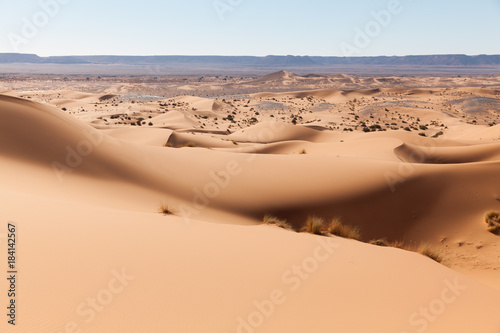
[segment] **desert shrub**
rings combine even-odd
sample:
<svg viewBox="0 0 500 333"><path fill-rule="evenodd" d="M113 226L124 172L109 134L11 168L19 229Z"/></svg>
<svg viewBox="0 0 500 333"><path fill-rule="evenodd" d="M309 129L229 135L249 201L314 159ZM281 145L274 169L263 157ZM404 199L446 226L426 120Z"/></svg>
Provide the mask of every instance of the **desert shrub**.
<svg viewBox="0 0 500 333"><path fill-rule="evenodd" d="M163 203L163 205L162 203L159 209L159 212L164 215L173 215L174 213L172 209L170 209L170 208L167 204Z"/></svg>
<svg viewBox="0 0 500 333"><path fill-rule="evenodd" d="M421 243L417 249L417 252L430 258L435 261L439 263L442 261L442 257L440 253L432 249L432 247L427 243Z"/></svg>
<svg viewBox="0 0 500 333"><path fill-rule="evenodd" d="M384 238L380 239L369 241L369 244L380 246L398 248L407 251L415 252L423 255L428 257L436 262L441 263L443 260L442 254L440 252L433 249L430 244L423 242L418 246L405 244L404 242L399 240L391 242L389 242Z"/></svg>
<svg viewBox="0 0 500 333"><path fill-rule="evenodd" d="M333 218L330 223L329 228L328 226L328 231L330 234L342 237L347 238L358 240L360 239L360 232L359 228L350 226L342 223L340 219L336 218Z"/></svg>
<svg viewBox="0 0 500 333"><path fill-rule="evenodd" d="M413 251L414 250L410 248L405 245L403 241L397 240L397 241L390 242L388 246L401 249L404 249L409 251Z"/></svg>
<svg viewBox="0 0 500 333"><path fill-rule="evenodd" d="M309 216L307 219L305 224L301 231L303 231L317 235L324 235L324 221L322 218L314 216Z"/></svg>
<svg viewBox="0 0 500 333"><path fill-rule="evenodd" d="M500 234L500 213L499 213L495 211L489 211L485 216L485 221L488 225L487 230L492 233L496 234Z"/></svg>
<svg viewBox="0 0 500 333"><path fill-rule="evenodd" d="M292 226L289 224L288 224L286 219L279 219L278 217L267 214L266 214L263 219L263 223L266 224L270 225L274 225L281 228L288 230L294 230Z"/></svg>
<svg viewBox="0 0 500 333"><path fill-rule="evenodd" d="M380 238L382 239L378 239L369 241L369 244L380 246L382 246L386 247L390 246L390 243L384 238Z"/></svg>
<svg viewBox="0 0 500 333"><path fill-rule="evenodd" d="M388 246L405 250L407 251L416 252L423 255L428 257L433 260L439 263L441 263L443 259L442 256L439 251L433 250L430 244L423 242L418 246L412 245L408 245L403 242L398 240L391 243L390 242Z"/></svg>

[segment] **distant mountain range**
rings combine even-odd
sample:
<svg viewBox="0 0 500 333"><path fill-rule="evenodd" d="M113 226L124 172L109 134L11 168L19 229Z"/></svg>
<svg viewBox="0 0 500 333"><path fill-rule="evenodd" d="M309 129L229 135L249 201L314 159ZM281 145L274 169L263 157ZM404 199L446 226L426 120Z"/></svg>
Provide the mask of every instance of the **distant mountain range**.
<svg viewBox="0 0 500 333"><path fill-rule="evenodd" d="M342 65L381 65L388 66L392 65L411 66L493 66L500 65L500 55L480 55L476 56L460 55L433 55L411 56L388 56L366 57L329 57L307 56L268 56L264 57L246 56L64 56L42 57L32 54L0 53L0 63L62 64L96 64L149 65L188 66L223 67L278 67L316 67Z"/></svg>
<svg viewBox="0 0 500 333"><path fill-rule="evenodd" d="M322 74L385 75L457 75L465 74L496 75L500 74L500 55L480 55L476 56L458 55L393 56L363 57L329 57L307 56L267 56L263 57L251 56L64 56L42 57L32 54L0 53L0 74L10 74L33 75L39 74L60 75L130 75L139 76L192 75L212 75L259 76L282 70L286 70L302 75L313 73Z"/></svg>

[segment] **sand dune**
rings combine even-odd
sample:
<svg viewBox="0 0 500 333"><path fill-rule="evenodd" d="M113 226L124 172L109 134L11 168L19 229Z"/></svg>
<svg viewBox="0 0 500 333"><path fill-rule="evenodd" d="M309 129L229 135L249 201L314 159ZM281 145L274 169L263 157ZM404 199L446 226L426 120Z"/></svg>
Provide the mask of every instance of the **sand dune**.
<svg viewBox="0 0 500 333"><path fill-rule="evenodd" d="M478 128L470 129L467 131L463 131L461 132L459 137L462 139L467 140L499 140L500 138L500 125L495 125L495 126L488 128Z"/></svg>
<svg viewBox="0 0 500 333"><path fill-rule="evenodd" d="M227 137L233 140L243 141L250 139L251 142L267 143L272 142L292 140L311 140L320 133L318 132L307 128L284 124L276 122L263 122L253 126L231 134Z"/></svg>
<svg viewBox="0 0 500 333"><path fill-rule="evenodd" d="M469 331L496 332L498 322L495 317L499 294L422 256L395 249L378 248L342 239L331 240L332 245L323 245L324 240L314 236L298 235L267 227L235 227L195 222L188 226L180 219L148 214L128 213L68 203L61 210L61 204L47 199L30 200L24 195L8 195L10 206L2 205L2 211L16 217L24 229L23 243L37 245L37 254L23 250L24 290L21 300L26 317L16 329L24 331L43 326L46 332L61 332L69 321L88 332L99 332L111 330L161 332L167 327L175 331L204 332L238 332L259 311L255 304L268 304L272 298L277 304L269 307L259 329L265 333L283 329L290 332L302 332L313 327L316 332L338 331L383 330L402 332L428 326L428 332ZM106 290L116 273L125 275L125 281L113 284L115 288L124 287L97 313L86 300ZM447 308L434 323L427 321L418 312L421 307L435 306L435 301ZM313 259L319 267L305 276L311 277L303 280L291 272L293 265L305 265ZM39 210L46 210L49 223L37 224ZM52 257L52 253L67 253L71 247L71 259L78 258L78 265L67 256ZM147 238L147 245L131 249L128 245ZM32 204L33 210L23 210L27 199ZM93 239L91 250L84 251L89 239ZM370 313L363 321L357 320L362 313ZM84 209L85 213L75 216L74 211ZM316 250L322 261L313 258ZM8 198L2 190L2 203ZM41 262L39 257L53 259ZM62 221L72 220L71 226ZM136 320L139 313L144 320ZM247 244L260 244L252 248ZM49 269L53 275L44 274ZM379 288L388 284L391 288Z"/></svg>
<svg viewBox="0 0 500 333"><path fill-rule="evenodd" d="M31 199L23 195L7 193L2 190L2 211L16 218L24 228L23 242L37 247L37 254L22 249L24 273L24 291L21 299L26 317L16 329L23 331L41 327L48 332L63 331L67 322L74 322L79 328L89 332L99 332L111 330L161 332L167 327L175 331L206 332L238 332L259 311L255 304L269 304L273 290L276 304L269 307L259 329L264 333L283 329L290 332L302 332L313 327L317 332L365 330L367 326L376 331L391 331L402 332L427 326L430 332L456 331L465 332L479 329L483 332L496 332L498 322L495 317L499 294L422 256L395 249L377 248L348 240L332 239L332 246L315 236L293 234L269 227L236 227L195 222L188 226L180 219L163 217L151 214L127 213L71 203L62 204L46 199ZM99 313L87 303L88 296L94 298L107 289L109 281L116 281L115 274L124 275L123 282L113 283L121 292L114 294ZM433 306L436 301L447 307L435 322L428 322L418 313L419 308ZM292 273L293 265L305 265L313 259L319 267L307 275L311 277L303 280ZM47 211L47 223L37 224L39 210ZM129 243L136 243L147 238L147 245L130 248ZM370 313L363 321L356 320L361 313ZM28 199L34 210L23 210ZM52 257L53 252L72 255ZM88 247L88 239L92 239L91 250L83 250ZM83 214L75 215L74 210L85 210ZM313 258L316 250L322 261ZM136 320L139 313L144 320ZM10 206L3 204L8 198ZM252 248L247 244L260 244ZM392 288L379 288L388 284ZM40 261L39 257L52 259ZM49 269L53 274L44 274Z"/></svg>
<svg viewBox="0 0 500 333"><path fill-rule="evenodd" d="M106 130L104 133L112 137L125 141L138 144L157 146L164 146L171 136L174 131L160 128L153 128L137 127L135 128L119 128Z"/></svg>
<svg viewBox="0 0 500 333"><path fill-rule="evenodd" d="M301 99L302 98L306 98L310 96L318 98L328 99L333 98L339 97L340 95L344 95L342 90L334 89L325 89L321 90L307 91L303 91L288 93L259 93L252 95L255 97L267 98L274 97L289 97Z"/></svg>
<svg viewBox="0 0 500 333"><path fill-rule="evenodd" d="M289 85L295 83L300 80L305 79L300 76L290 72L286 71L278 71L280 72L272 73L249 82L245 82L245 84L274 84Z"/></svg>
<svg viewBox="0 0 500 333"><path fill-rule="evenodd" d="M172 129L185 129L193 127L194 122L190 119L183 113L178 111L171 111L167 113L153 118L150 120L158 126L167 126Z"/></svg>
<svg viewBox="0 0 500 333"><path fill-rule="evenodd" d="M160 99L124 98L119 91L133 92L131 86L114 86L99 94L67 90L0 94L0 208L4 218L20 226L19 254L22 278L19 325L14 329L1 321L1 332L63 332L68 330L90 332L417 332L500 332L498 309L500 305L499 236L487 231L484 212L500 209L500 150L498 125L487 125L495 120L476 115L476 124L448 102L462 99L468 94L495 96L495 88L449 92L436 88L323 89L314 91L276 92L212 99L187 96ZM310 215L328 220L338 216L346 226L360 227L360 241L289 231L261 223L265 214L275 215L299 230ZM443 266L416 252L366 244L375 239L398 241L407 246L425 243L443 256ZM316 76L301 77L284 72L262 78L260 83L322 79ZM103 300L99 311L87 304L89 297ZM158 211L163 203L174 214L165 216ZM394 84L395 78L378 78L382 84ZM327 79L353 79L345 76Z"/></svg>
<svg viewBox="0 0 500 333"><path fill-rule="evenodd" d="M500 144L494 144L460 147L448 147L444 148L438 147L420 147L409 144L404 144L395 149L397 156L406 162L417 163L448 164L459 164L468 163L493 161L497 162L500 161Z"/></svg>

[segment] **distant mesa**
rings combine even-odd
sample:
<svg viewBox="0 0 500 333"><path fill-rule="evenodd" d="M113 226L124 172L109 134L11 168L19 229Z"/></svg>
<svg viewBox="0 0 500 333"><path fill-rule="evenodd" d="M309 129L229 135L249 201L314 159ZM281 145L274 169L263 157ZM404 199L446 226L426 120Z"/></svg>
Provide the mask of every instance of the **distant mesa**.
<svg viewBox="0 0 500 333"><path fill-rule="evenodd" d="M352 57L292 56L275 56L271 55L263 57L249 56L63 56L41 57L34 54L0 53L0 63L71 64L114 64L147 65L192 66L207 65L224 68L239 66L254 68L277 67L285 68L292 67L323 67L339 65L376 65L393 66L398 65L405 66L485 66L500 65L500 55L479 55L475 56L461 55L435 55L401 56Z"/></svg>
<svg viewBox="0 0 500 333"><path fill-rule="evenodd" d="M28 54L8 53L0 53L0 63L40 63L42 58L34 54Z"/></svg>

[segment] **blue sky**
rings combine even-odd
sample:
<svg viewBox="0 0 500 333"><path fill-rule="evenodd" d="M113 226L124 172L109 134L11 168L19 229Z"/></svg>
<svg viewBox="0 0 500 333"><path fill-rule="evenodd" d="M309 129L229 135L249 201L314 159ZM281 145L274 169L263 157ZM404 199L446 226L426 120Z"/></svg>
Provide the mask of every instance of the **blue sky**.
<svg viewBox="0 0 500 333"><path fill-rule="evenodd" d="M500 0L328 0L139 0L0 0L0 53L9 52L34 53L42 56L55 55L245 55L310 55L333 56L353 55L358 56L426 54L500 54Z"/></svg>

